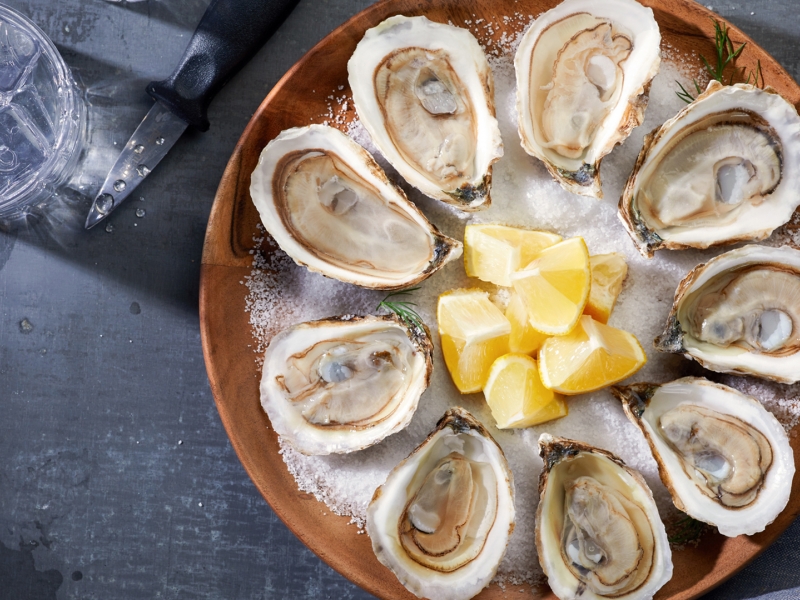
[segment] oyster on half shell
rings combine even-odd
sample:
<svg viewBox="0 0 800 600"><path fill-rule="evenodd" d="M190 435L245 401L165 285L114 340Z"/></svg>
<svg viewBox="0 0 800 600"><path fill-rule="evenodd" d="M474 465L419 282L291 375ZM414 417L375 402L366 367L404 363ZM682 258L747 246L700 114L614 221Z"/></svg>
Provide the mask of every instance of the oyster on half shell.
<svg viewBox="0 0 800 600"><path fill-rule="evenodd" d="M509 537L514 527L515 512L513 478L502 450L480 422L464 409L456 407L448 410L425 441L391 471L384 484L376 490L367 511L367 530L378 560L393 571L402 584L415 595L432 600L467 600L482 590L492 579L505 552Z"/></svg>
<svg viewBox="0 0 800 600"><path fill-rule="evenodd" d="M796 108L771 88L762 89L744 84L726 86L711 80L706 91L672 118L648 135L620 200L619 216L641 253L650 258L657 249L700 248L768 237L774 229L789 220L800 202L800 120Z"/></svg>
<svg viewBox="0 0 800 600"><path fill-rule="evenodd" d="M750 374L784 383L793 383L800 380L800 250L785 246L780 248L750 245L724 253L693 269L679 284L665 330L653 343L659 351L681 353L713 371L728 373Z"/></svg>
<svg viewBox="0 0 800 600"><path fill-rule="evenodd" d="M406 181L427 195L467 211L485 208L490 204L491 166L504 152L495 113L493 78L486 57L477 41L469 31L451 25L432 22L423 16L409 17L398 15L388 19L366 32L348 63L349 81L358 115L378 149Z"/></svg>
<svg viewBox="0 0 800 600"><path fill-rule="evenodd" d="M391 290L412 285L428 277L449 261L461 255L461 243L440 233L388 178L369 153L343 133L328 126L313 125L283 131L266 146L252 175L250 193L264 226L284 251L297 263L326 276L368 288Z"/></svg>
<svg viewBox="0 0 800 600"><path fill-rule="evenodd" d="M731 388L702 378L686 377L662 385L642 383L611 388L612 393L621 401L626 415L643 433L658 464L660 477L672 495L675 506L697 520L714 525L725 536L751 535L761 531L776 518L788 502L795 468L792 449L783 426L758 401Z"/></svg>
<svg viewBox="0 0 800 600"><path fill-rule="evenodd" d="M431 376L433 348L428 331L409 326L394 316L344 316L298 324L284 330L273 337L265 353L260 390L262 407L267 413L275 431L302 454L312 455L350 452L365 448L404 428L410 421Z"/></svg>
<svg viewBox="0 0 800 600"><path fill-rule="evenodd" d="M539 560L554 594L562 600L611 598L631 600L651 598L672 576L671 553L666 533L651 492L641 475L628 467L613 454L578 441L554 437L544 432L539 439L539 453L545 463L539 481L540 500L536 517L536 542Z"/></svg>
<svg viewBox="0 0 800 600"><path fill-rule="evenodd" d="M643 120L650 84L660 65L660 33L652 11L633 0L567 0L538 17L524 35L515 56L519 133L523 147L527 153L543 161L551 175L569 192L602 198L599 169L602 158L627 137Z"/></svg>

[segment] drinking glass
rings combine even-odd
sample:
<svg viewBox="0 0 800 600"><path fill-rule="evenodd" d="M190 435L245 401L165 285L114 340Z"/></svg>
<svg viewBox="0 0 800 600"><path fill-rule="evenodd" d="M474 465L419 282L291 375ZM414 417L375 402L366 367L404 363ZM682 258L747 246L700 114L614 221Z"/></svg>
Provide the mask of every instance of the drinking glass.
<svg viewBox="0 0 800 600"><path fill-rule="evenodd" d="M74 170L84 145L86 114L86 107L68 67L47 35L31 20L7 6L0 4L0 220L8 221L23 216L46 201L57 189L67 181Z"/></svg>

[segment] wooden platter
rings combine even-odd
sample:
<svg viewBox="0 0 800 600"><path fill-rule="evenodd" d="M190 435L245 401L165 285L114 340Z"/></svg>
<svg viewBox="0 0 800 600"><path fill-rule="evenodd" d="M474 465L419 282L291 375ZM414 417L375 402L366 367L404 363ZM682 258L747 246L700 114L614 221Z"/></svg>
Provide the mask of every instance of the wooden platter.
<svg viewBox="0 0 800 600"><path fill-rule="evenodd" d="M252 349L254 342L245 307L246 288L241 282L251 273L253 240L259 219L249 195L250 175L264 146L283 129L315 122L328 111L328 94L344 85L342 93L348 93L346 63L366 30L394 14L425 15L435 21L462 24L467 20L485 19L496 24L492 36L496 42L504 32L502 15L536 15L558 4L557 0L387 0L371 6L331 33L292 67L265 99L243 133L224 172L209 219L202 258L200 304L202 344L211 387L223 423L240 460L259 491L286 525L319 557L362 588L383 599L415 599L375 558L367 535L358 535L348 518L332 515L312 495L300 492L280 456L277 437L260 405L258 387L260 375ZM659 593L656 598L682 600L697 597L733 575L780 535L800 512L800 478L795 478L789 505L772 525L756 536L732 538L707 533L698 547L674 553L674 578ZM643 0L655 13L665 46L701 65L699 55L713 56L714 14L690 0ZM764 80L797 106L800 102L800 88L786 71L768 54L734 26L728 26L735 44L749 43L738 65L754 70L759 60ZM493 584L476 597L484 600L497 599L519 589L508 584L504 590ZM800 437L791 438L796 462L800 464ZM482 43L490 42L486 31L476 33ZM535 589L536 594L552 599L552 592ZM277 250L266 239L266 252ZM274 323L276 331L291 323Z"/></svg>

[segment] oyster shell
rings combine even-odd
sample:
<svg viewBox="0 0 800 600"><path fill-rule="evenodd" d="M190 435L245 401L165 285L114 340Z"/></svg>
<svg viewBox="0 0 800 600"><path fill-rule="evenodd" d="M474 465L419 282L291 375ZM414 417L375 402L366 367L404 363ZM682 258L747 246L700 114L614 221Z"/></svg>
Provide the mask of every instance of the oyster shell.
<svg viewBox="0 0 800 600"><path fill-rule="evenodd" d="M619 458L608 452L577 441L554 437L544 432L539 439L539 453L545 463L539 481L540 500L536 518L536 541L539 559L553 593L562 600L615 598L628 600L651 598L672 576L672 561L668 540L651 492L640 474L625 466Z"/></svg>
<svg viewBox="0 0 800 600"><path fill-rule="evenodd" d="M427 195L468 211L484 208L490 204L491 165L503 155L502 142L495 115L492 74L483 51L475 38L466 30L450 25L432 22L424 17L407 17L399 15L388 19L366 32L348 63L349 81L358 115L381 153L409 183Z"/></svg>
<svg viewBox="0 0 800 600"><path fill-rule="evenodd" d="M789 499L792 479L795 471L793 453L783 426L758 401L731 388L701 378L687 377L661 385L642 383L624 387L612 387L611 391L621 401L626 415L643 433L658 464L661 479L672 495L675 506L696 519L716 526L722 534L731 537L743 534L751 535L764 530L785 507Z"/></svg>
<svg viewBox="0 0 800 600"><path fill-rule="evenodd" d="M434 600L465 600L477 594L491 581L505 552L507 543L514 526L515 511L513 478L501 449L479 421L464 409L456 407L447 411L427 439L389 473L385 483L376 490L367 512L367 530L378 560L393 571L403 585L417 596Z"/></svg>
<svg viewBox="0 0 800 600"><path fill-rule="evenodd" d="M706 91L672 118L648 135L620 200L619 216L641 253L650 258L657 249L700 248L768 237L774 229L789 220L800 202L800 121L796 108L770 88L763 89L743 84L726 86L712 80Z"/></svg>
<svg viewBox="0 0 800 600"><path fill-rule="evenodd" d="M267 413L275 431L301 453L311 455L349 452L365 448L404 428L409 423L428 384L432 370L432 345L429 332L407 325L394 316L344 316L294 325L275 335L265 353L260 390L262 407Z"/></svg>
<svg viewBox="0 0 800 600"><path fill-rule="evenodd" d="M461 255L461 243L441 234L388 178L371 156L348 136L333 128L319 125L284 130L266 146L252 175L250 193L265 227L280 246L295 262L323 275L365 287L390 290L412 285L428 277L449 261Z"/></svg>
<svg viewBox="0 0 800 600"><path fill-rule="evenodd" d="M524 35L515 56L519 134L523 148L527 153L543 161L551 175L569 192L602 198L599 169L602 158L627 137L643 120L650 83L660 66L660 32L651 10L632 0L567 0L538 17Z"/></svg>
<svg viewBox="0 0 800 600"><path fill-rule="evenodd" d="M677 288L674 302L663 333L653 342L659 351L682 353L710 370L727 373L750 374L784 383L793 383L800 380L800 251L786 246L778 248L750 245L724 253L690 271Z"/></svg>

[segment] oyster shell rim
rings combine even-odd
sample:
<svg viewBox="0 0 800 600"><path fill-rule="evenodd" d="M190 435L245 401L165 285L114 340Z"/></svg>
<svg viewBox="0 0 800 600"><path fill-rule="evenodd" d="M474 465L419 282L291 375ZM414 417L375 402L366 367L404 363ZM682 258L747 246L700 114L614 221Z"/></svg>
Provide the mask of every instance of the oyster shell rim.
<svg viewBox="0 0 800 600"><path fill-rule="evenodd" d="M721 534L727 537L735 537L739 535L753 535L762 531L777 519L786 507L791 495L791 483L795 472L794 453L784 429L776 417L763 406L760 401L729 386L711 381L702 377L688 376L660 384L642 382L624 386L612 386L609 391L619 400L628 419L641 431L656 462L660 479L669 492L675 507L695 519L716 527ZM767 478L771 469L778 466L788 470L788 484L772 485L771 490L775 495L765 501L769 502L776 497L780 508L772 515L750 523L744 520L743 515L763 510L760 504L731 509L731 515L737 515L737 519L728 524L719 525L710 520L707 514L700 512L687 504L677 491L676 479L654 441L655 435L648 423L642 416L658 389L672 384L694 384L719 389L726 393L732 393L744 403L753 406L774 429L769 432L769 436L759 429L773 447L773 463L767 471ZM711 504L711 500L700 492L689 500L700 499L700 504ZM782 474L774 470L772 478ZM678 470L678 477L686 479ZM737 528L737 521L741 521L741 526ZM670 449L664 442L663 447ZM763 486L767 485L766 477Z"/></svg>
<svg viewBox="0 0 800 600"><path fill-rule="evenodd" d="M800 249L789 245L776 247L751 244L718 255L696 266L685 275L678 285L670 311L663 332L655 338L653 344L657 351L682 354L686 358L698 362L702 367L715 372L742 375L751 375L780 383L791 384L800 381L800 351L793 355L783 356L772 356L745 351L725 356L729 359L719 362L720 356L688 343L692 338L682 330L678 317L679 305L688 294L700 288L714 276L728 270L727 263L732 263L731 269L754 264L789 264L800 273ZM747 260L750 256L764 253L774 256L775 260L767 261L757 259ZM780 367L789 363L790 369L796 375L787 374L787 370ZM752 366L753 361L759 363L761 371ZM748 357L743 360L735 360L740 357ZM795 363L795 368L791 369L791 362Z"/></svg>
<svg viewBox="0 0 800 600"><path fill-rule="evenodd" d="M744 242L754 242L763 240L770 236L774 230L787 222L800 204L800 196L788 219L771 227L758 229L708 243L698 242L693 244L666 239L653 229L649 228L642 216L635 201L635 190L639 182L637 177L660 142L674 126L697 109L698 103L726 90L752 92L776 95L786 103L785 109L789 108L797 114L797 110L773 88L769 86L762 88L741 83L726 85L712 79L702 93L691 103L685 106L675 115L646 134L632 171L625 183L618 205L618 216L640 254L650 260L659 249L674 250L696 248L703 249L714 248ZM785 137L798 137L798 131ZM783 156L781 163L783 168L787 156ZM687 121L687 126L698 121ZM795 145L800 145L798 141L794 139Z"/></svg>
<svg viewBox="0 0 800 600"><path fill-rule="evenodd" d="M379 443L387 437L405 429L415 414L421 396L429 385L433 369L433 354L434 348L430 332L426 325L424 329L408 324L392 313L391 315L344 315L297 323L282 330L272 337L264 353L264 364L259 385L259 391L261 408L268 416L272 427L279 436L295 450L307 456L321 456L333 454L343 454L359 451ZM357 326L370 323L376 326L383 323L399 326L406 334L416 354L420 355L424 363L423 378L415 384L420 388L418 392L412 389L412 395L405 399L383 426L378 436L367 435L371 429L364 429L359 442L354 443L352 432L337 436L342 430L328 432L322 428L314 428L318 435L333 437L341 437L346 443L339 441L318 439L309 441L298 441L298 435L289 424L287 416L283 412L287 407L284 398L273 398L270 392L272 382L268 380L267 366L270 353L293 332L316 327L340 327Z"/></svg>
<svg viewBox="0 0 800 600"><path fill-rule="evenodd" d="M298 265L327 277L369 289L392 291L412 286L428 278L449 262L459 258L464 250L461 242L443 234L422 212L417 206L410 202L400 187L391 181L369 152L340 130L326 125L312 124L301 127L295 127L284 130L267 143L260 153L256 167L252 172L249 190L250 197L258 212L262 224L281 249ZM426 226L432 241L433 257L424 270L407 276L400 280L383 278L352 271L344 267L327 262L305 249L287 229L273 199L271 177L275 171L262 168L269 151L275 151L281 144L289 144L307 135L334 136L327 142L332 146L343 144L343 148L361 160L367 174L377 185L393 195L392 201L420 226ZM307 146L306 151L318 150L317 146ZM364 173L350 165L355 170Z"/></svg>
<svg viewBox="0 0 800 600"><path fill-rule="evenodd" d="M464 408L457 406L447 409L434 428L406 457L391 470L383 484L377 487L367 509L367 522L366 527L375 555L379 562L393 573L404 587L419 597L437 600L468 600L485 588L493 579L505 553L511 535L515 527L515 490L513 474L502 449L483 424ZM452 580L465 576L459 570L446 573L426 569L435 583L426 582L435 587L435 595L423 595L426 591L414 575L410 574L399 565L400 573L394 568L391 560L384 555L383 537L375 531L375 513L380 510L379 502L390 490L392 485L401 485L394 481L410 461L418 459L429 445L439 436L444 435L448 429L455 435L467 433L476 436L493 451L502 471L503 478L498 477L498 517L492 527L484 546L485 551L490 543L489 537L497 530L503 544L502 549L487 572L481 573L477 580L474 574L468 574L465 584L470 586L467 592L460 593L450 587ZM503 520L507 524L505 528L498 518L505 509L508 517ZM509 492L507 496L502 495L501 490ZM498 552L495 546L488 549ZM497 467L493 467L497 476Z"/></svg>

